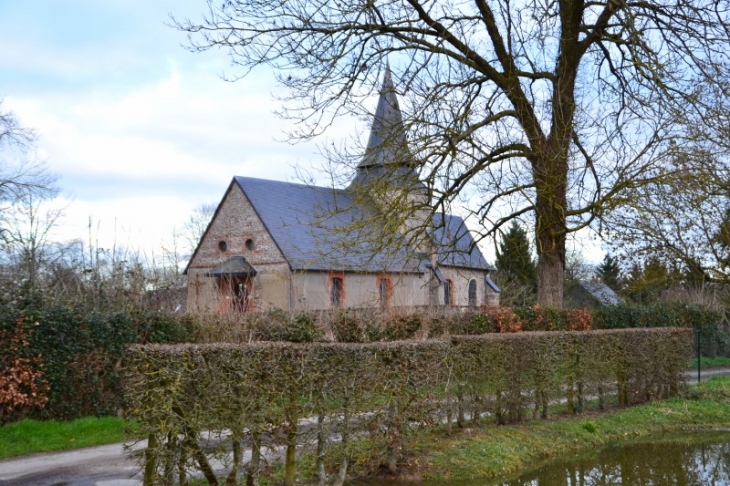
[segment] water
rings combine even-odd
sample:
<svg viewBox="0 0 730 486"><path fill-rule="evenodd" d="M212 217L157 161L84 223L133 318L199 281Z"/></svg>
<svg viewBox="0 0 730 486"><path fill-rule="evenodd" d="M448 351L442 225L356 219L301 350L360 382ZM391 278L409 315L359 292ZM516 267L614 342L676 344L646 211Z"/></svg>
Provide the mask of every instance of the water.
<svg viewBox="0 0 730 486"><path fill-rule="evenodd" d="M659 486L730 486L730 432L689 434L664 438L658 441L606 448L596 453L566 460L554 461L512 480L492 482L484 480L458 483L459 486ZM413 486L414 482L369 482L360 484L374 484L396 486ZM428 486L450 486L456 483L439 483L429 482Z"/></svg>
<svg viewBox="0 0 730 486"><path fill-rule="evenodd" d="M693 434L650 443L646 443L607 448L592 456L581 457L568 461L556 461L511 481L494 483L503 486L607 486L620 485L653 486L707 486L730 485L730 433L722 434ZM476 483L472 485L484 486L485 482Z"/></svg>

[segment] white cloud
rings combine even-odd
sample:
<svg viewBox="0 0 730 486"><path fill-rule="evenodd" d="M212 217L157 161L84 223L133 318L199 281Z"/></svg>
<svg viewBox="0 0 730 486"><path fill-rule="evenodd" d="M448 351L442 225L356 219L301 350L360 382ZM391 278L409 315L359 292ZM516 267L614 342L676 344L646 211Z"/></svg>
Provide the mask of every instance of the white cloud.
<svg viewBox="0 0 730 486"><path fill-rule="evenodd" d="M195 205L220 199L232 176L238 175L285 180L296 179L295 163L307 170L322 164L314 143L294 145L274 141L282 138L283 124L272 112L277 105L271 98L270 79L265 76L252 77L236 83L223 82L213 72L184 71L171 63L167 76L151 82L129 85L124 89L105 90L103 86L96 86L87 93L36 92L32 96L8 97L5 102L27 126L36 128L40 135L38 153L60 177L60 186L73 194L65 220L64 239L87 237L89 217L101 223L99 233L123 243L150 251L159 247L163 240L171 238L173 227L181 225ZM338 132L353 131L342 125Z"/></svg>

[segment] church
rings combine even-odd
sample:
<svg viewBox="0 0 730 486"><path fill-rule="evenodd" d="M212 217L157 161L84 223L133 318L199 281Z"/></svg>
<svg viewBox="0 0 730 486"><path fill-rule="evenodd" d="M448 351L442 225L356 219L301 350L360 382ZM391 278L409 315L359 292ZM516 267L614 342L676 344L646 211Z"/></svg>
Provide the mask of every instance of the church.
<svg viewBox="0 0 730 486"><path fill-rule="evenodd" d="M429 190L418 178L389 69L386 69L366 150L348 187L340 189L237 176L233 178L187 266L188 288L187 307L190 312L240 313L279 309L291 312L345 308L406 308L436 306L474 307L499 304L499 289L489 277L494 269L484 258L461 217L436 211L429 207Z"/></svg>

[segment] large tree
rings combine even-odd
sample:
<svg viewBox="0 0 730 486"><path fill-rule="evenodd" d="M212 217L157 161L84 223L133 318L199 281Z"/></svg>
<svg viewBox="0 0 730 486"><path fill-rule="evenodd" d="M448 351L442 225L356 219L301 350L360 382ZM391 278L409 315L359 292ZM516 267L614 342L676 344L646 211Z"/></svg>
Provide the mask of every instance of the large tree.
<svg viewBox="0 0 730 486"><path fill-rule="evenodd" d="M191 49L226 48L243 75L259 65L270 65L291 92L284 114L299 119L297 136L308 138L322 132L339 114L362 114L363 104L388 60L392 66L396 89L404 104L404 121L421 178L426 181L437 209L458 201L470 209L482 225L482 236L489 236L516 217L533 219L538 258L538 301L545 305L562 306L566 235L592 224L626 191L667 176L666 157L681 148L685 133L674 124L678 119L703 113L706 108L702 91L707 86L717 86L728 62L728 3L717 0L632 1L448 0L288 0L282 3L265 0L208 1L208 11L200 21L177 21L178 26L190 33ZM725 86L719 85L719 96L726 97Z"/></svg>

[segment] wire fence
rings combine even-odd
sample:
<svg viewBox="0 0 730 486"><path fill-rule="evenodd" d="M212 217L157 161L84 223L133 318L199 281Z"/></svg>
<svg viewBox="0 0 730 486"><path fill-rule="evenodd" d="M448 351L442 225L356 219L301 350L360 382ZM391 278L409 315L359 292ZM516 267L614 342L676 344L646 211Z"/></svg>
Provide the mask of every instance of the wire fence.
<svg viewBox="0 0 730 486"><path fill-rule="evenodd" d="M730 368L730 332L727 327L727 323L720 323L712 329L703 328L697 328L694 334L695 338L693 363L696 370L698 384L702 379L702 372L709 369L726 368Z"/></svg>

